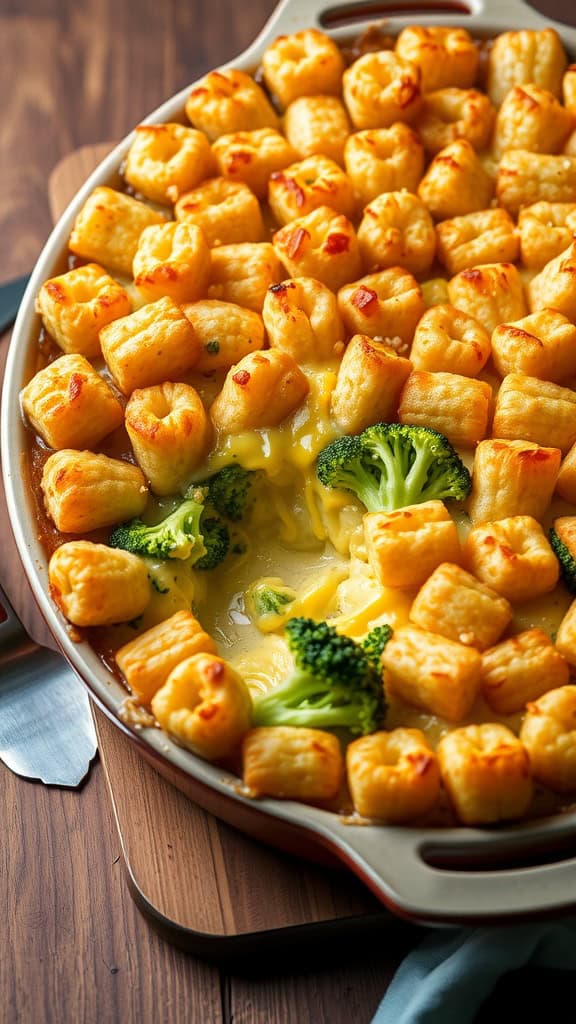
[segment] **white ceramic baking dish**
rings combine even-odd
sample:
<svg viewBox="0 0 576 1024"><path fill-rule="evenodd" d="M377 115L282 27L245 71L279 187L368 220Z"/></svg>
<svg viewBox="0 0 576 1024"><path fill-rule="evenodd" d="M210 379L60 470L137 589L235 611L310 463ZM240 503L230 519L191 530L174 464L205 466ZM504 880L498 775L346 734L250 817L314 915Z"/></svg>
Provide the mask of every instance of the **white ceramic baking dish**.
<svg viewBox="0 0 576 1024"><path fill-rule="evenodd" d="M22 464L28 441L17 398L30 373L31 355L40 328L33 301L43 281L57 272L75 216L96 185L119 183L118 169L131 143L131 135L122 141L93 173L57 223L36 264L19 313L10 348L3 390L1 429L3 471L10 518L22 562L41 611L58 644L95 701L157 770L204 808L254 836L296 854L338 860L355 872L386 905L400 915L422 922L447 923L513 919L563 913L576 907L576 811L569 810L548 818L497 829L428 829L373 826L354 827L328 812L298 803L263 799L256 802L243 797L222 770L199 759L171 742L164 733L152 728L131 732L117 715L126 692L86 643L74 643L65 622L48 595L46 556L37 538L37 523ZM342 41L385 16L387 30L394 35L407 24L462 25L477 36L490 37L506 29L556 27L571 57L576 59L576 29L552 22L518 0L456 0L452 2L394 2L326 4L318 0L283 0L253 44L230 65L252 71L258 64L264 49L277 35L315 25ZM153 123L176 120L181 116L190 86L157 109L146 121Z"/></svg>

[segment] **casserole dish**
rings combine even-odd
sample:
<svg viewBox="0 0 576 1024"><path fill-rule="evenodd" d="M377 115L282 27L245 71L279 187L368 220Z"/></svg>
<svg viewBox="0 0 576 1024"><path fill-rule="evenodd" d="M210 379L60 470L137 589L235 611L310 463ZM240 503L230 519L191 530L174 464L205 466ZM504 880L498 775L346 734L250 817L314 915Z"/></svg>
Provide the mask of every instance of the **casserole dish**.
<svg viewBox="0 0 576 1024"><path fill-rule="evenodd" d="M36 266L18 318L6 372L2 426L3 463L10 516L23 562L42 612L61 649L86 684L93 698L161 773L203 807L257 837L297 853L309 855L324 850L350 867L392 910L420 921L446 923L508 918L558 912L572 907L569 885L576 859L562 855L576 839L576 813L570 812L496 831L473 829L429 829L381 827L352 827L331 813L299 804L261 799L257 804L243 796L220 768L201 762L154 728L133 732L122 723L118 713L126 693L88 645L74 642L49 599L45 555L36 537L36 521L21 464L26 438L16 397L28 378L32 342L37 328L34 300L40 284L55 272L75 217L90 192L98 185L112 184L132 138L125 140L91 177L57 225ZM267 44L277 35L312 25L330 30L338 41L350 34L349 28L330 28L338 21L361 14L356 26L395 9L386 3L317 9L298 0L289 0L281 5L252 47L232 64L246 70L254 68ZM422 19L434 25L465 25L477 35L489 36L507 28L548 26L550 22L520 3L484 4L474 0L467 9L461 2L444 7L445 13L420 11ZM153 124L178 118L188 94L188 89L159 108L148 121ZM576 31L557 26L569 51L576 52ZM412 19L390 18L390 29L397 32ZM528 866L501 866L530 858Z"/></svg>

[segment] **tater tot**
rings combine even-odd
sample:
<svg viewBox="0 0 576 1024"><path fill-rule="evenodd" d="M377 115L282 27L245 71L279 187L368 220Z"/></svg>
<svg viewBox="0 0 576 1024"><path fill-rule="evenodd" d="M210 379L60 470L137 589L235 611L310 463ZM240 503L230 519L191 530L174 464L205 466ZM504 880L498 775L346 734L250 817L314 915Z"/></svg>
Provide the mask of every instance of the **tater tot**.
<svg viewBox="0 0 576 1024"><path fill-rule="evenodd" d="M64 449L48 457L43 469L41 484L46 510L59 531L63 533L85 533L139 516L144 510L148 495L148 489L143 475L137 467L128 462L88 451Z"/></svg>
<svg viewBox="0 0 576 1024"><path fill-rule="evenodd" d="M451 86L462 88L468 88L474 84L479 64L479 51L469 33L464 28L444 27L426 27L411 25L400 32L396 45L396 52L402 57L416 64L421 72L423 92L429 93L435 90Z"/></svg>
<svg viewBox="0 0 576 1024"><path fill-rule="evenodd" d="M264 352L252 353L246 356L228 372L222 389L210 408L210 415L216 428L230 434L237 434L246 430L276 426L302 404L309 392L309 385L306 377L292 356L280 349L275 348Z"/></svg>
<svg viewBox="0 0 576 1024"><path fill-rule="evenodd" d="M556 484L556 493L562 498L572 504L576 504L576 443L570 449L563 460L561 465Z"/></svg>
<svg viewBox="0 0 576 1024"><path fill-rule="evenodd" d="M197 224L202 230L210 247L245 242L258 242L264 239L264 228L260 206L256 197L244 182L227 180L223 176L206 181L193 190L182 195L174 207L177 220Z"/></svg>
<svg viewBox="0 0 576 1024"><path fill-rule="evenodd" d="M211 262L210 279L207 291L207 298L236 304L261 313L266 293L269 287L280 282L283 275L283 269L271 243L237 243L229 245L214 247L211 251Z"/></svg>
<svg viewBox="0 0 576 1024"><path fill-rule="evenodd" d="M142 614L150 601L151 587L145 561L130 552L83 540L66 542L56 549L50 559L48 572L51 596L63 613L74 625L82 627L101 626L131 621Z"/></svg>
<svg viewBox="0 0 576 1024"><path fill-rule="evenodd" d="M145 302L152 302L165 296L172 298L177 304L193 301L206 293L210 272L210 251L202 229L193 223L172 222L161 226L153 226L145 229L140 236L133 262L134 283Z"/></svg>
<svg viewBox="0 0 576 1024"><path fill-rule="evenodd" d="M488 97L477 90L471 89L445 88L426 94L423 99L422 108L415 125L417 131L427 152L434 155L458 139L465 139L478 151L484 149L489 143L495 119L495 111Z"/></svg>
<svg viewBox="0 0 576 1024"><path fill-rule="evenodd" d="M281 106L285 108L298 97L318 94L339 95L341 88L341 80L344 69L344 60L336 43L325 34L315 29L306 29L290 35L279 36L265 51L262 58L263 75L268 89L278 100Z"/></svg>
<svg viewBox="0 0 576 1024"><path fill-rule="evenodd" d="M551 690L529 705L520 732L520 738L528 753L533 775L541 783L560 793L570 793L576 790L576 687L568 685Z"/></svg>
<svg viewBox="0 0 576 1024"><path fill-rule="evenodd" d="M535 628L518 634L485 651L482 658L482 692L485 700L496 713L505 715L523 711L527 702L536 700L549 690L569 684L569 665L543 630Z"/></svg>
<svg viewBox="0 0 576 1024"><path fill-rule="evenodd" d="M336 358L343 351L345 333L334 293L320 282L310 278L301 277L287 280L270 288L264 301L263 318L271 348L281 348L294 357L298 363L319 363Z"/></svg>
<svg viewBox="0 0 576 1024"><path fill-rule="evenodd" d="M554 309L542 309L514 322L500 324L492 333L492 354L495 367L502 376L515 372L558 383L564 382L576 374L576 327L561 313Z"/></svg>
<svg viewBox="0 0 576 1024"><path fill-rule="evenodd" d="M520 244L513 220L506 211L499 208L474 212L441 222L436 225L438 259L452 275L484 264L501 263L513 263L518 259Z"/></svg>
<svg viewBox="0 0 576 1024"><path fill-rule="evenodd" d="M473 447L486 436L492 396L492 390L486 382L451 373L414 370L404 385L399 401L398 416L400 422L417 426L426 426L443 433L455 446Z"/></svg>
<svg viewBox="0 0 576 1024"><path fill-rule="evenodd" d="M344 161L344 148L351 130L351 124L346 110L342 102L337 96L329 95L300 96L288 106L283 119L283 125L287 140L301 159L320 153L341 165Z"/></svg>
<svg viewBox="0 0 576 1024"><path fill-rule="evenodd" d="M405 354L413 337L416 326L425 309L421 289L415 278L401 267L392 267L344 285L338 292L338 306L345 325L350 333L362 334L380 340L384 340Z"/></svg>
<svg viewBox="0 0 576 1024"><path fill-rule="evenodd" d="M457 817L463 824L478 825L519 818L525 814L531 802L533 789L528 755L526 749L510 729L500 724L487 723L480 725L472 725L457 729L442 738L437 749L442 779Z"/></svg>
<svg viewBox="0 0 576 1024"><path fill-rule="evenodd" d="M464 562L473 574L509 601L516 604L539 597L551 592L557 584L559 576L558 562L539 522L531 515L516 515L473 527L464 544Z"/></svg>
<svg viewBox="0 0 576 1024"><path fill-rule="evenodd" d="M554 96L560 97L562 80L567 61L562 43L556 31L550 28L538 31L526 30L505 32L497 36L490 50L488 63L487 90L492 102L499 107L510 89L530 82L552 92Z"/></svg>
<svg viewBox="0 0 576 1024"><path fill-rule="evenodd" d="M444 562L435 569L417 593L409 613L410 621L420 627L481 651L496 643L512 619L512 608L507 600L458 565Z"/></svg>
<svg viewBox="0 0 576 1024"><path fill-rule="evenodd" d="M120 648L115 654L115 660L131 691L138 701L148 705L154 695L166 681L171 671L181 662L195 654L202 652L217 654L214 640L203 629L199 621L187 610L180 610L170 617L144 632Z"/></svg>
<svg viewBox="0 0 576 1024"><path fill-rule="evenodd" d="M261 316L257 313L234 304L211 299L206 299L181 306L183 311L193 327L197 339L201 345L201 353L195 365L195 372L208 373L218 370L227 370L247 354L262 349L265 343L264 325Z"/></svg>
<svg viewBox="0 0 576 1024"><path fill-rule="evenodd" d="M516 439L520 438L546 447L559 449L565 454L576 441L576 393L571 389L548 381L517 373L510 373L503 380L496 399L493 422L493 433L496 438Z"/></svg>
<svg viewBox="0 0 576 1024"><path fill-rule="evenodd" d="M258 198L266 198L270 175L287 167L296 159L297 153L287 140L277 131L271 128L263 128L250 132L238 132L221 136L213 145L212 150L220 175L232 181L244 182Z"/></svg>
<svg viewBox="0 0 576 1024"><path fill-rule="evenodd" d="M209 651L192 655L172 669L166 681L151 699L152 712L160 725L175 741L205 759L216 760L234 754L251 723L252 701L247 685L241 676L221 658Z"/></svg>
<svg viewBox="0 0 576 1024"><path fill-rule="evenodd" d="M23 411L34 430L50 448L58 449L76 447L80 448L96 446L101 440L123 423L123 408L110 387L83 355L71 353L61 356L36 373L22 391L20 397Z"/></svg>
<svg viewBox="0 0 576 1024"><path fill-rule="evenodd" d="M344 763L339 740L333 734L317 729L276 726L252 728L244 737L242 748L244 784L257 796L270 796L282 799L296 799L304 801L316 801L330 799L338 794L344 775Z"/></svg>
<svg viewBox="0 0 576 1024"><path fill-rule="evenodd" d="M411 361L400 356L388 345L362 335L355 335L348 344L339 367L336 383L331 396L331 411L341 431L346 434L355 434L374 423L395 421L401 390L412 369Z"/></svg>
<svg viewBox="0 0 576 1024"><path fill-rule="evenodd" d="M490 337L479 321L448 304L433 306L424 313L417 325L410 353L410 359L415 369L433 372L449 372L470 377L476 377L487 362L491 352Z"/></svg>
<svg viewBox="0 0 576 1024"><path fill-rule="evenodd" d="M399 266L416 275L424 275L429 271L433 261L436 245L436 237L432 218L420 198L407 191L385 193L367 205L357 233L364 269L369 273L389 267Z"/></svg>
<svg viewBox="0 0 576 1024"><path fill-rule="evenodd" d="M520 149L506 150L499 163L496 184L496 196L499 204L513 215L517 214L522 207L542 201L553 203L576 203L576 156L540 154Z"/></svg>
<svg viewBox="0 0 576 1024"><path fill-rule="evenodd" d="M469 511L473 523L489 522L517 515L528 515L538 520L542 519L549 506L556 482L561 459L560 449L553 447L547 448L529 441L494 439L480 442L475 452L472 479L472 490L469 505Z"/></svg>
<svg viewBox="0 0 576 1024"><path fill-rule="evenodd" d="M250 75L235 69L229 68L222 71L212 71L193 89L186 103L186 114L195 127L202 130L211 142L225 134L241 131L252 131L266 127L277 129L279 124L278 118L270 102L261 88Z"/></svg>
<svg viewBox="0 0 576 1024"><path fill-rule="evenodd" d="M558 629L556 639L556 646L558 650L572 667L576 669L576 600L571 603L562 620Z"/></svg>
<svg viewBox="0 0 576 1024"><path fill-rule="evenodd" d="M565 108L573 115L576 115L576 65L572 64L567 67L562 80L562 97Z"/></svg>
<svg viewBox="0 0 576 1024"><path fill-rule="evenodd" d="M386 128L398 121L407 122L413 121L421 108L420 72L416 65L398 56L391 51L382 50L366 53L357 59L343 74L342 81L344 100L354 127L358 129Z"/></svg>
<svg viewBox="0 0 576 1024"><path fill-rule="evenodd" d="M378 732L355 740L348 746L346 755L347 777L355 809L362 816L382 819L390 823L406 822L427 812L435 805L439 797L439 771L435 754L421 730L399 728L389 732Z"/></svg>
<svg viewBox="0 0 576 1024"><path fill-rule="evenodd" d="M213 172L213 160L208 140L203 132L176 123L166 123L157 125L139 125L135 130L134 140L127 155L124 172L125 179L135 190L154 202L165 204L176 202L180 194L193 188Z"/></svg>
<svg viewBox="0 0 576 1024"><path fill-rule="evenodd" d="M576 203L553 203L542 201L521 210L518 217L518 230L520 238L520 254L522 263L531 270L540 270L548 263L567 249L571 245L576 228Z"/></svg>
<svg viewBox="0 0 576 1024"><path fill-rule="evenodd" d="M337 213L328 206L322 206L286 225L273 235L273 244L277 255L291 277L313 277L335 291L347 281L358 277L361 272L361 260L357 237L352 224L345 216Z"/></svg>
<svg viewBox="0 0 576 1024"><path fill-rule="evenodd" d="M344 158L345 168L361 204L365 205L383 193L404 189L415 192L424 172L424 149L419 137L408 125L398 122L387 128L362 131L349 135L344 148Z"/></svg>
<svg viewBox="0 0 576 1024"><path fill-rule="evenodd" d="M574 283L576 279L576 242L573 241L566 250L544 266L540 273L531 280L527 289L529 303L532 311L553 308L572 321L576 321L576 289Z"/></svg>
<svg viewBox="0 0 576 1024"><path fill-rule="evenodd" d="M355 198L351 182L337 163L323 155L314 155L271 175L268 186L268 202L276 220L281 225L305 216L320 207L328 207L348 217L352 217L355 209Z"/></svg>
<svg viewBox="0 0 576 1024"><path fill-rule="evenodd" d="M135 312L111 323L101 330L100 339L103 355L114 380L120 390L127 395L137 388L145 387L176 378L191 369L200 357L201 347L191 324L179 307L168 296L146 305Z"/></svg>
<svg viewBox="0 0 576 1024"><path fill-rule="evenodd" d="M130 300L125 289L96 264L89 263L46 281L42 286L36 299L36 311L41 315L45 328L65 353L78 353L89 358L99 356L101 352L99 338L99 330L110 322L131 312Z"/></svg>
<svg viewBox="0 0 576 1024"><path fill-rule="evenodd" d="M444 148L434 157L418 187L418 193L432 215L436 220L443 220L486 209L490 204L493 195L494 185L472 145L465 139L459 139Z"/></svg>
<svg viewBox="0 0 576 1024"><path fill-rule="evenodd" d="M528 313L522 280L516 267L508 262L481 265L462 271L450 280L448 287L450 303L477 319L491 334L499 324L519 320Z"/></svg>
<svg viewBox="0 0 576 1024"><path fill-rule="evenodd" d="M84 259L94 262L111 271L130 276L132 271L132 263L142 231L148 226L164 223L165 219L163 215L151 209L148 205L114 189L100 186L91 193L76 218L68 243L71 251Z"/></svg>
<svg viewBox="0 0 576 1024"><path fill-rule="evenodd" d="M539 153L552 154L559 153L572 128L572 118L570 114L549 91L530 83L515 87L506 95L498 113L494 130L493 149L496 157L500 158L507 150L521 150Z"/></svg>
<svg viewBox="0 0 576 1024"><path fill-rule="evenodd" d="M173 495L182 490L188 482L193 471L202 461L206 454L210 440L210 424L202 402L194 388L187 384L166 382L160 385L134 391L127 404L125 414L126 429L130 438L138 464L149 481L154 493L161 496Z"/></svg>
<svg viewBox="0 0 576 1024"><path fill-rule="evenodd" d="M414 706L452 722L460 722L470 712L479 690L481 669L481 656L477 650L439 635L410 625L396 629L384 649L382 658L386 691L401 698Z"/></svg>
<svg viewBox="0 0 576 1024"><path fill-rule="evenodd" d="M444 562L457 563L461 561L461 549L456 526L443 503L439 501L428 501L387 513L383 512L367 513L363 518L364 535L369 563L376 578L386 587L408 588L421 586L437 566Z"/></svg>

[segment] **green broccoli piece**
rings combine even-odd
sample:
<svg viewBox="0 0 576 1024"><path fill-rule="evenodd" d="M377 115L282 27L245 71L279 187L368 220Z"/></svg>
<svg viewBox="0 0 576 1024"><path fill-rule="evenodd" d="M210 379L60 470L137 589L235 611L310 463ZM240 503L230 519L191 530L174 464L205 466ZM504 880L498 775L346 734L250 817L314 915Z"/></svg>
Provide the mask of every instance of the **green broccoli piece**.
<svg viewBox="0 0 576 1024"><path fill-rule="evenodd" d="M317 477L325 487L350 491L356 495L371 512L381 508L379 481L373 470L361 443L360 436L343 435L337 438L320 451L317 461Z"/></svg>
<svg viewBox="0 0 576 1024"><path fill-rule="evenodd" d="M240 521L244 516L248 508L251 488L254 477L254 472L245 469L237 463L226 466L213 476L203 482L202 486L207 488L207 502L222 516L234 522Z"/></svg>
<svg viewBox="0 0 576 1024"><path fill-rule="evenodd" d="M560 564L561 577L564 584L571 593L576 593L576 559L567 545L560 538L556 530L552 528L549 532L549 538L551 546Z"/></svg>
<svg viewBox="0 0 576 1024"><path fill-rule="evenodd" d="M261 582L249 590L249 602L255 618L271 615L282 615L286 610L288 605L292 604L296 598L296 592L280 583L272 587L269 583Z"/></svg>
<svg viewBox="0 0 576 1024"><path fill-rule="evenodd" d="M207 514L201 518L201 524L203 541L206 552L194 565L195 569L206 570L211 570L221 563L227 555L230 545L230 538L228 529L224 522L218 518L211 517Z"/></svg>
<svg viewBox="0 0 576 1024"><path fill-rule="evenodd" d="M164 559L171 558L185 560L193 557L200 558L206 554L201 525L201 519L204 509L203 505L192 498L185 500L158 524L150 526L143 522L141 518L136 518L117 527L109 537L108 543L111 547L120 548L145 557Z"/></svg>
<svg viewBox="0 0 576 1024"><path fill-rule="evenodd" d="M435 499L463 501L471 490L470 474L454 449L442 434L429 428L392 423L380 423L367 428L359 435L353 437L345 436L336 439L320 452L317 463L317 476L325 487L349 490L371 511L391 511L405 506Z"/></svg>
<svg viewBox="0 0 576 1024"><path fill-rule="evenodd" d="M159 523L151 526L136 518L116 528L110 536L108 542L111 547L120 548L145 557L163 560L168 559L188 560L196 568L211 569L220 563L227 554L230 542L228 528L219 518L211 516L202 502L203 492L197 488L193 497L187 498Z"/></svg>
<svg viewBox="0 0 576 1024"><path fill-rule="evenodd" d="M255 626L262 632L267 633L280 629L291 616L292 608L297 597L296 592L291 588L285 585L282 579L278 577L263 577L253 582L248 588L245 594L245 603L246 609Z"/></svg>
<svg viewBox="0 0 576 1024"><path fill-rule="evenodd" d="M385 715L384 690L380 674L361 645L350 638L339 634L327 622L317 622L309 618L298 617L290 619L286 625L287 644L294 660L294 668L288 678L270 692L255 699L253 721L256 726L276 725L327 728L346 728L353 734L366 734L381 728Z"/></svg>
<svg viewBox="0 0 576 1024"><path fill-rule="evenodd" d="M392 635L392 628L386 624L374 627L367 635L362 642L362 646L365 653L370 662L378 672L381 672L381 658L385 647Z"/></svg>

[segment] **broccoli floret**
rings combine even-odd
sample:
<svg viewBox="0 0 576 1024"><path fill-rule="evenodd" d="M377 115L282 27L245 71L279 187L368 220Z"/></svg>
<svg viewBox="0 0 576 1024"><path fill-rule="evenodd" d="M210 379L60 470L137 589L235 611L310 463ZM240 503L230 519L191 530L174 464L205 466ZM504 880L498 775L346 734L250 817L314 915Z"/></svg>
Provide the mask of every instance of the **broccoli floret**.
<svg viewBox="0 0 576 1024"><path fill-rule="evenodd" d="M549 531L549 538L551 546L560 564L560 569L562 580L568 590L573 593L576 593L576 559L566 544L560 538L554 528Z"/></svg>
<svg viewBox="0 0 576 1024"><path fill-rule="evenodd" d="M362 642L362 646L365 653L371 663L379 673L381 670L381 658L385 647L392 635L392 630L390 626L386 624L374 627L367 635Z"/></svg>
<svg viewBox="0 0 576 1024"><path fill-rule="evenodd" d="M232 464L225 467L202 484L208 488L207 500L220 515L234 522L240 521L244 516L248 508L251 488L255 472L244 469L240 464Z"/></svg>
<svg viewBox="0 0 576 1024"><path fill-rule="evenodd" d="M379 490L379 482L371 467L361 443L360 436L351 436L345 435L337 438L320 451L317 461L317 477L325 487L351 491L372 511L382 507Z"/></svg>
<svg viewBox="0 0 576 1024"><path fill-rule="evenodd" d="M319 453L316 472L321 483L328 487L349 490L371 511L389 511L434 499L463 501L471 490L470 474L447 438L438 432L425 427L396 424L380 423L367 428L358 436L337 438Z"/></svg>
<svg viewBox="0 0 576 1024"><path fill-rule="evenodd" d="M273 614L280 615L285 611L287 606L293 603L296 598L296 593L290 588L279 585L275 587L265 583L261 583L254 587L250 592L250 602L256 617Z"/></svg>
<svg viewBox="0 0 576 1024"><path fill-rule="evenodd" d="M205 515L201 519L201 526L204 545L206 552L195 564L195 569L206 570L211 570L221 563L227 555L230 544L230 538L228 528L222 520Z"/></svg>
<svg viewBox="0 0 576 1024"><path fill-rule="evenodd" d="M385 714L384 690L380 675L362 646L347 636L341 635L326 622L316 622L310 618L299 617L290 619L286 625L287 644L294 660L294 669L287 679L269 693L254 701L254 724L328 728L346 727L352 734L366 734L376 730L382 726Z"/></svg>
<svg viewBox="0 0 576 1024"><path fill-rule="evenodd" d="M205 554L201 524L201 519L204 509L203 505L192 498L185 500L172 512L159 523L152 526L145 524L140 518L136 518L116 528L110 536L108 542L111 547L121 548L130 552L147 557L162 559L189 559L196 555L198 559Z"/></svg>
<svg viewBox="0 0 576 1024"><path fill-rule="evenodd" d="M296 592L291 588L285 585L282 579L278 577L264 577L252 583L247 590L245 596L246 609L256 627L262 632L267 633L279 629L290 618L292 607L297 597Z"/></svg>
<svg viewBox="0 0 576 1024"><path fill-rule="evenodd" d="M211 569L220 563L227 554L230 542L228 528L219 518L211 516L202 502L196 499L203 497L203 493L197 488L194 496L183 500L180 505L159 523L152 526L146 524L138 517L116 528L109 537L108 544L148 558L188 560L196 568Z"/></svg>

